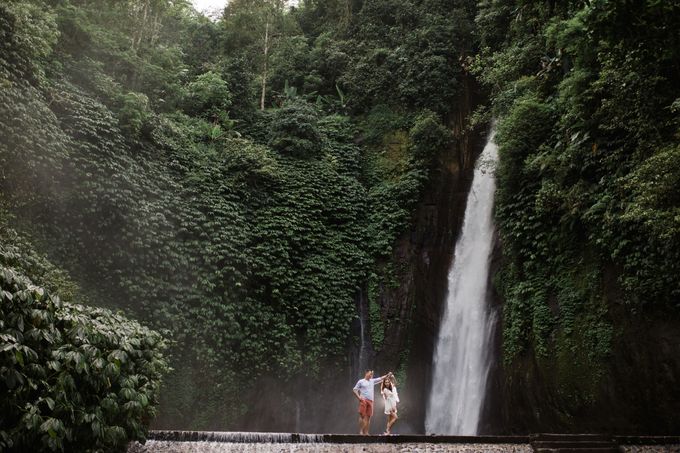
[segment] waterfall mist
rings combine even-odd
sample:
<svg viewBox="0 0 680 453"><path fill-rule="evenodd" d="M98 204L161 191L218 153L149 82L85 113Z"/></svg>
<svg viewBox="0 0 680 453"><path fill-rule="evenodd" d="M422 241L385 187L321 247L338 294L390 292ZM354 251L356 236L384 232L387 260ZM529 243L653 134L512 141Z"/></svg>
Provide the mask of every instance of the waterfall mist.
<svg viewBox="0 0 680 453"><path fill-rule="evenodd" d="M495 186L493 169L497 156L497 145L492 141L496 132L492 131L475 169L472 185L468 196L462 230L455 247L453 262L448 274L448 291L434 357L432 383L426 416L425 426L428 433L460 435L477 435L480 416L484 400L491 360L490 353L491 341L496 318L488 305L487 294L490 259L494 233L492 214Z"/></svg>

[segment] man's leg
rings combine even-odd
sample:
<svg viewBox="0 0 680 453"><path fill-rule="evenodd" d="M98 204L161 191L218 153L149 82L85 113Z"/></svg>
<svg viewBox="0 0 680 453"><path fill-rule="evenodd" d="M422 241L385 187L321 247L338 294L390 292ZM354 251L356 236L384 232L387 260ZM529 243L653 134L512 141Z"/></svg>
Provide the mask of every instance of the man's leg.
<svg viewBox="0 0 680 453"><path fill-rule="evenodd" d="M359 434L362 435L365 433L366 427L366 419L368 412L367 402L365 400L361 400L359 406L359 428L360 430Z"/></svg>
<svg viewBox="0 0 680 453"><path fill-rule="evenodd" d="M365 433L367 435L369 435L370 429L370 423L373 413L373 401L370 401L368 405Z"/></svg>

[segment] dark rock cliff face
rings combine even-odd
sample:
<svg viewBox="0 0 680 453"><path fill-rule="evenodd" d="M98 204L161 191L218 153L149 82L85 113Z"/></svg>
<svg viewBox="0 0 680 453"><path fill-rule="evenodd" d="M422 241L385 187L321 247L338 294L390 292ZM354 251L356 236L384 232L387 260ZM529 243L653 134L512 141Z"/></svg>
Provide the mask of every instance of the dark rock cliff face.
<svg viewBox="0 0 680 453"><path fill-rule="evenodd" d="M623 303L614 270L609 269L604 283L603 296L607 302L608 317L614 330L614 339L608 359L595 374L574 364L559 364L555 349L548 358L537 358L532 350L527 351L508 365L501 365L501 326L499 326L496 344L499 361L493 370L484 415L483 432L499 434L523 434L537 432L558 432L603 433L641 435L675 435L680 427L680 327L680 320L677 314L650 310L635 314ZM501 262L500 250L496 250L495 264ZM496 293L494 302L498 307L503 302Z"/></svg>
<svg viewBox="0 0 680 453"><path fill-rule="evenodd" d="M375 356L374 365L377 371L394 370L406 368L406 380L400 388L401 406L397 432L424 433L425 414L430 385L433 353L436 341L443 303L446 295L449 269L456 239L462 224L467 194L471 181L475 159L483 148L487 131L481 128L469 132L464 129L467 116L472 112L479 97L471 80L466 80L464 94L460 101L456 114L449 119L454 136L454 143L446 153L441 155L412 222L412 228L398 240L392 260L395 269L397 285L380 287L377 297L381 313L381 319L386 320L382 346Z"/></svg>

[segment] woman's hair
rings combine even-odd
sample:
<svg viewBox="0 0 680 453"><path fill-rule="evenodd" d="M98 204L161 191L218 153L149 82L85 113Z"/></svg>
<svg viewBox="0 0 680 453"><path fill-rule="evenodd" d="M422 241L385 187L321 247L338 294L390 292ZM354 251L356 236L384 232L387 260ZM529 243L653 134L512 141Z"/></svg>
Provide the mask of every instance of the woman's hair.
<svg viewBox="0 0 680 453"><path fill-rule="evenodd" d="M389 380L391 379L384 379L381 384L381 392L387 387L391 390L393 389L392 382ZM388 384L389 384L389 386L385 385Z"/></svg>

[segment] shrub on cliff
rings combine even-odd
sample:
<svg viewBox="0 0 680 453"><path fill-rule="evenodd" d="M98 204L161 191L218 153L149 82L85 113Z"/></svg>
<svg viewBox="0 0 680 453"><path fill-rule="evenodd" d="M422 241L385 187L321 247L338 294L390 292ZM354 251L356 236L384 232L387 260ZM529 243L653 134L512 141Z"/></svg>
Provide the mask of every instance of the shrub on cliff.
<svg viewBox="0 0 680 453"><path fill-rule="evenodd" d="M433 112L426 110L418 115L415 119L414 124L410 131L410 135L413 145L411 149L413 157L418 160L423 162L427 167L433 166L436 158L452 141L452 135L450 130L445 126L437 115Z"/></svg>
<svg viewBox="0 0 680 453"><path fill-rule="evenodd" d="M21 451L76 451L123 450L130 439L143 439L150 419L154 416L161 376L167 368L162 352L166 345L159 334L108 310L63 302L59 298L3 264L4 258L0 263L0 393L0 450Z"/></svg>
<svg viewBox="0 0 680 453"><path fill-rule="evenodd" d="M321 139L318 127L318 113L311 105L301 102L290 102L274 113L272 120L269 145L282 154L300 158L311 158L320 154L320 145Z"/></svg>

